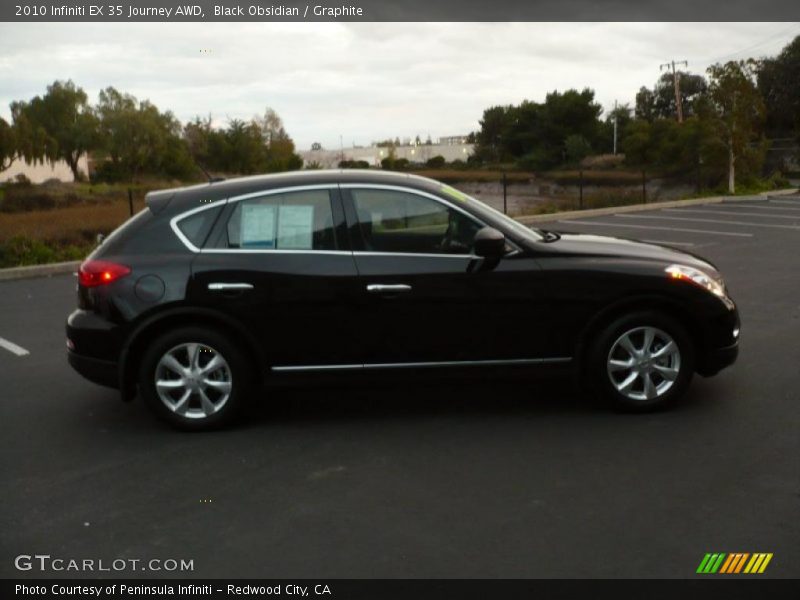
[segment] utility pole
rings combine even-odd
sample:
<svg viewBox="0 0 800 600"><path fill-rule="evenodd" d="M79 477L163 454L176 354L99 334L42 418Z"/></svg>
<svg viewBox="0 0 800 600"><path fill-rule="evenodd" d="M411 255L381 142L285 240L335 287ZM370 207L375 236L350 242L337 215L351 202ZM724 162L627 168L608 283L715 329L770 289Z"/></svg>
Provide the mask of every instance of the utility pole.
<svg viewBox="0 0 800 600"><path fill-rule="evenodd" d="M680 92L680 84L678 75L675 68L676 64L688 67L688 61L678 61L672 60L671 62L662 64L660 66L660 70L671 67L673 78L676 102L678 124L683 122L682 104Z"/></svg>
<svg viewBox="0 0 800 600"><path fill-rule="evenodd" d="M617 152L617 135L618 127L617 120L618 122L617 109L617 100L615 100L614 105L614 114L613 121L614 125L613 136L613 155L616 156Z"/></svg>

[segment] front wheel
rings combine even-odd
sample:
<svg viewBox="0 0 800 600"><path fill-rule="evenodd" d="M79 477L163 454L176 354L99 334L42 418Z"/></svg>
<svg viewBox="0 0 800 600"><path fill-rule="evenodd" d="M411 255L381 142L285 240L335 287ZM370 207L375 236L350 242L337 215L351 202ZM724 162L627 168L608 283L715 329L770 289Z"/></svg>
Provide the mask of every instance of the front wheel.
<svg viewBox="0 0 800 600"><path fill-rule="evenodd" d="M590 358L590 377L603 396L619 408L636 411L654 410L670 403L684 394L691 380L694 369L694 346L684 327L671 317L656 312L642 312L623 317L610 324L600 335Z"/></svg>
<svg viewBox="0 0 800 600"><path fill-rule="evenodd" d="M199 430L216 428L229 423L239 413L248 393L250 374L245 356L222 334L212 330L190 327L172 331L158 338L150 345L143 358L139 378L139 384L144 400L157 415L178 428L190 430Z"/></svg>

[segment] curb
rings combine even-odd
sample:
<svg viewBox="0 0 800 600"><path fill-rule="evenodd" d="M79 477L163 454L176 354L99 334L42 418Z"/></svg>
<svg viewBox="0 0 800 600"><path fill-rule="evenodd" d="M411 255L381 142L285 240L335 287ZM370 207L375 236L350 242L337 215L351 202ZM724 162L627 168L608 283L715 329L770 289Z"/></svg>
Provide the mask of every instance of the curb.
<svg viewBox="0 0 800 600"><path fill-rule="evenodd" d="M7 281L27 278L40 277L73 273L78 270L81 261L69 261L71 262L50 263L50 264L27 266L0 269L0 281Z"/></svg>
<svg viewBox="0 0 800 600"><path fill-rule="evenodd" d="M577 210L553 213L547 213L536 215L525 215L514 218L522 224L528 224L550 222L582 217L604 216L614 214L653 210L668 208L708 204L762 201L766 201L773 196L782 196L797 193L797 188L779 190L748 196L720 196L648 203L644 204L626 205L593 209Z"/></svg>
<svg viewBox="0 0 800 600"><path fill-rule="evenodd" d="M676 207L710 204L742 202L747 201L766 201L773 196L782 196L799 193L796 188L783 189L750 196L720 196L621 206L582 210L519 216L514 219L523 224L529 224L550 222L581 217L589 217ZM6 281L66 274L76 272L82 261L71 261L58 263L0 269L0 281Z"/></svg>

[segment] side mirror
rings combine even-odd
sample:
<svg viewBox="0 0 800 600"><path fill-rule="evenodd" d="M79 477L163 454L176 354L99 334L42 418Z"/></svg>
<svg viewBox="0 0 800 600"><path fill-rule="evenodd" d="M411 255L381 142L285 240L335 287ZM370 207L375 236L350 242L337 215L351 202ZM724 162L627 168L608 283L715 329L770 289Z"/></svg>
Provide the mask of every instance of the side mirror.
<svg viewBox="0 0 800 600"><path fill-rule="evenodd" d="M504 254L506 245L505 236L499 231L490 227L484 227L477 232L474 238L474 251L477 256L490 259L499 259Z"/></svg>

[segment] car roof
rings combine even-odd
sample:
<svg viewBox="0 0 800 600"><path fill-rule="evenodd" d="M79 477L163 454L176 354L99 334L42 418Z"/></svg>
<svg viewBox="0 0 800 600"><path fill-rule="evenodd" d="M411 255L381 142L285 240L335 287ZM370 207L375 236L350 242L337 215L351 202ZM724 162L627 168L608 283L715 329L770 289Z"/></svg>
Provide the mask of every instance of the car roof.
<svg viewBox="0 0 800 600"><path fill-rule="evenodd" d="M442 184L432 179L411 174L367 169L342 169L338 170L307 170L234 178L184 187L152 191L147 194L145 200L151 211L156 214L169 207L168 213L184 211L193 206L252 193L284 187L344 183L356 183L404 186L429 191L438 191Z"/></svg>

